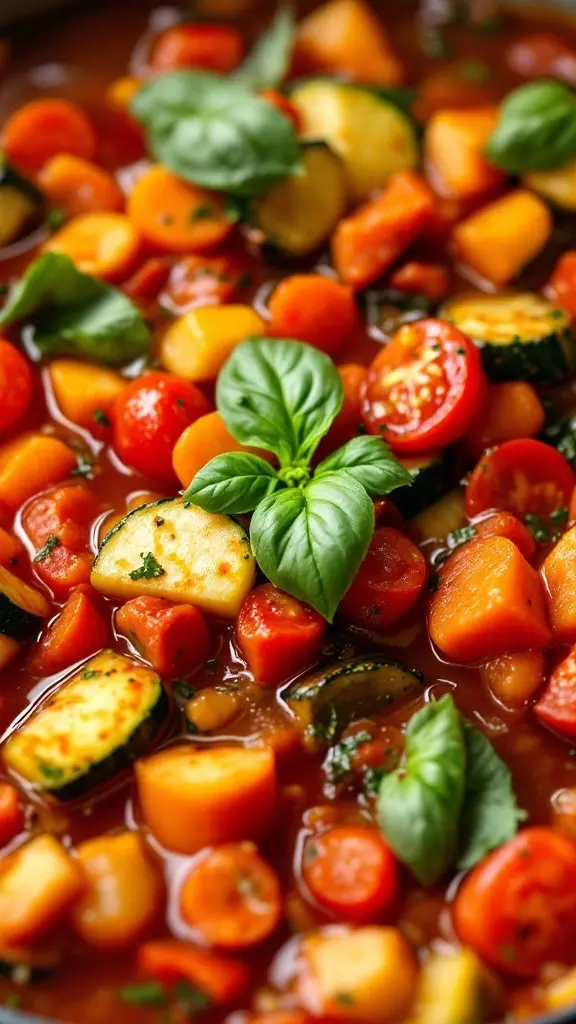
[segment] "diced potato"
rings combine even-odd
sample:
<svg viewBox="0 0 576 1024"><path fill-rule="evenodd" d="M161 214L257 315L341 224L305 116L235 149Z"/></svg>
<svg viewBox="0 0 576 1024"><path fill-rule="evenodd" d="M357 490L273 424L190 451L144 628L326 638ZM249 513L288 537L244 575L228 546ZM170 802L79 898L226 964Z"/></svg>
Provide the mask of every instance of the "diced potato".
<svg viewBox="0 0 576 1024"><path fill-rule="evenodd" d="M163 365L166 369L194 382L206 382L215 380L222 367L235 347L249 337L265 335L265 323L251 307L240 305L229 305L198 308L180 317L169 327L161 342L160 357Z"/></svg>

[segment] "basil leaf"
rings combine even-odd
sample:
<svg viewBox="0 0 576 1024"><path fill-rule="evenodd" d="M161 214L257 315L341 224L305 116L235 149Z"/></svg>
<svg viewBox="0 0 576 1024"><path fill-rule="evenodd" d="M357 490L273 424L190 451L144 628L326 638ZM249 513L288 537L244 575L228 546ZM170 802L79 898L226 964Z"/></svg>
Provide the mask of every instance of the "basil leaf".
<svg viewBox="0 0 576 1024"><path fill-rule="evenodd" d="M197 184L241 196L255 196L267 192L280 178L300 172L300 149L295 130L290 121L269 103L259 98L237 82L201 71L179 70L157 76L148 81L132 100L131 111L147 130L149 145L155 157L182 178Z"/></svg>
<svg viewBox="0 0 576 1024"><path fill-rule="evenodd" d="M327 472L342 471L353 477L366 489L369 495L375 497L384 495L401 486L410 486L413 481L411 474L397 462L388 447L379 436L365 436L355 437L318 465L315 472L316 479Z"/></svg>
<svg viewBox="0 0 576 1024"><path fill-rule="evenodd" d="M576 94L569 87L558 81L547 80L533 82L516 89L501 103L499 123L487 143L486 154L490 162L512 174L554 169L564 166L576 153Z"/></svg>
<svg viewBox="0 0 576 1024"><path fill-rule="evenodd" d="M438 701L427 704L410 720L406 732L404 757L398 769L383 778L379 791L377 810L379 824L384 838L401 862L408 866L420 883L427 886L435 884L455 860L459 836L459 818L464 794L465 776L465 749L459 714L450 695L446 695Z"/></svg>
<svg viewBox="0 0 576 1024"><path fill-rule="evenodd" d="M33 340L42 353L79 355L112 365L126 364L149 350L151 336L150 331L135 305L120 291L108 284L78 270L66 255L54 253L46 253L31 264L16 286L0 314L0 327L33 316L36 328Z"/></svg>
<svg viewBox="0 0 576 1024"><path fill-rule="evenodd" d="M235 81L254 89L277 88L286 77L289 67L296 36L296 28L294 14L291 8L284 7L279 9L269 29L258 40L245 60L232 76Z"/></svg>
<svg viewBox="0 0 576 1024"><path fill-rule="evenodd" d="M281 484L275 471L265 460L252 454L238 453L227 453L215 457L197 473L183 496L185 501L192 503L210 512L233 515L252 512L261 501L276 490Z"/></svg>
<svg viewBox="0 0 576 1024"><path fill-rule="evenodd" d="M216 393L217 406L230 432L241 444L265 449L276 453L282 466L308 462L321 438L325 435L342 405L343 391L340 378L331 359L319 350L301 342L259 338L246 341L237 346L219 375Z"/></svg>
<svg viewBox="0 0 576 1024"><path fill-rule="evenodd" d="M309 604L331 622L341 597L349 587L367 551L374 528L374 512L372 503L363 487L346 474L332 473L313 480L304 487L286 489L273 494L259 504L252 518L250 533L253 552L260 567L270 581L293 596Z"/></svg>
<svg viewBox="0 0 576 1024"><path fill-rule="evenodd" d="M526 816L518 807L513 789L510 770L497 754L487 737L467 722L462 722L462 728L466 751L467 764L465 793L460 823L461 850L456 867L461 870L470 869L492 850L498 847L515 835L519 822Z"/></svg>

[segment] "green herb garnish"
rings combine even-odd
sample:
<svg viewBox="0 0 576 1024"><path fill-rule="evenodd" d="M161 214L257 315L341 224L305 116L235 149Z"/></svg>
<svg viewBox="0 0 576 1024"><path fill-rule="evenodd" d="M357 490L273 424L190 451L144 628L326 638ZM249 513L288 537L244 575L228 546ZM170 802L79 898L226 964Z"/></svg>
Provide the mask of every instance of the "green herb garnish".
<svg viewBox="0 0 576 1024"><path fill-rule="evenodd" d="M152 552L139 555L143 560L141 566L131 571L129 575L132 580L147 579L157 578L165 574L165 570L156 559Z"/></svg>
<svg viewBox="0 0 576 1024"><path fill-rule="evenodd" d="M576 92L561 82L548 79L531 82L522 86L508 95L500 106L499 123L489 139L486 151L489 161L511 174L522 174L532 171L552 170L565 166L576 154Z"/></svg>
<svg viewBox="0 0 576 1024"><path fill-rule="evenodd" d="M49 534L43 547L38 550L34 557L34 562L41 562L48 558L55 549L61 545L60 539L55 534Z"/></svg>
<svg viewBox="0 0 576 1024"><path fill-rule="evenodd" d="M102 426L107 427L111 427L111 421L102 409L97 408L93 412L93 417L96 423Z"/></svg>

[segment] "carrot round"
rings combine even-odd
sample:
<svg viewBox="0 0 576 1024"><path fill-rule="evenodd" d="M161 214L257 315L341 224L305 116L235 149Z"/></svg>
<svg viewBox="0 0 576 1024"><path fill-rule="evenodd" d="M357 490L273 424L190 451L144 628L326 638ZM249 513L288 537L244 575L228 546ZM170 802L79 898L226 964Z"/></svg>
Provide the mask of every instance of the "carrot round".
<svg viewBox="0 0 576 1024"><path fill-rule="evenodd" d="M1 144L7 159L21 168L33 172L38 171L52 157L61 153L69 153L87 160L93 159L96 148L96 136L91 122L80 108L66 99L47 98L30 102L19 108L8 118L1 135Z"/></svg>
<svg viewBox="0 0 576 1024"><path fill-rule="evenodd" d="M305 884L316 901L340 918L354 921L367 920L385 912L397 898L399 887L398 870L396 860L376 829L364 827L337 827L318 835L311 836L304 846L302 871Z"/></svg>
<svg viewBox="0 0 576 1024"><path fill-rule="evenodd" d="M271 461L272 457L269 452L258 449L248 448L238 443L228 431L219 412L211 412L199 418L183 431L175 445L172 456L174 469L183 487L187 487L200 469L216 456L230 452L250 452Z"/></svg>
<svg viewBox="0 0 576 1024"><path fill-rule="evenodd" d="M44 164L38 177L39 184L49 203L63 210L68 217L74 217L85 213L112 212L122 209L123 203L122 193L111 174L91 162L73 154L59 153Z"/></svg>
<svg viewBox="0 0 576 1024"><path fill-rule="evenodd" d="M321 274L302 274L286 278L275 289L269 303L272 334L278 337L292 338L306 342L332 355L338 351L346 341L350 339L358 323L358 316L352 288Z"/></svg>
<svg viewBox="0 0 576 1024"><path fill-rule="evenodd" d="M121 213L110 212L85 213L72 219L53 235L44 246L44 251L56 252L68 256L76 265L80 271L107 279L117 279L128 274L136 261L140 250L141 240L139 233L130 219Z"/></svg>
<svg viewBox="0 0 576 1024"><path fill-rule="evenodd" d="M252 842L221 846L207 853L191 870L185 880L180 893L180 909L185 922L198 931L210 945L232 950L250 947L264 940L274 931L280 921L282 906L280 883L275 873L260 856Z"/></svg>
<svg viewBox="0 0 576 1024"><path fill-rule="evenodd" d="M171 251L202 252L218 245L226 239L233 229L233 222L227 218L222 200L214 194L183 181L166 168L156 164L143 174L136 183L128 199L127 206L128 215L142 236L149 243L163 250Z"/></svg>
<svg viewBox="0 0 576 1024"><path fill-rule="evenodd" d="M478 458L485 449L510 440L537 437L543 428L545 417L543 405L535 389L526 381L511 381L489 385L481 412L466 434L464 439L467 449L473 457Z"/></svg>
<svg viewBox="0 0 576 1024"><path fill-rule="evenodd" d="M184 671L189 672L201 665L208 655L210 644L210 634L202 612L192 605L175 605L161 598L139 597L127 602L116 614L116 628L126 636L159 673L167 675Z"/></svg>
<svg viewBox="0 0 576 1024"><path fill-rule="evenodd" d="M237 998L246 987L249 977L249 969L244 963L231 957L215 954L186 942L171 939L148 942L139 947L137 958L138 969L142 975L168 985L181 980L185 980L208 996L213 1003L219 1005Z"/></svg>
<svg viewBox="0 0 576 1024"><path fill-rule="evenodd" d="M54 620L40 639L29 665L30 671L38 675L51 675L66 668L100 650L105 646L109 638L109 629L91 597L89 588L79 587L68 599L58 617Z"/></svg>

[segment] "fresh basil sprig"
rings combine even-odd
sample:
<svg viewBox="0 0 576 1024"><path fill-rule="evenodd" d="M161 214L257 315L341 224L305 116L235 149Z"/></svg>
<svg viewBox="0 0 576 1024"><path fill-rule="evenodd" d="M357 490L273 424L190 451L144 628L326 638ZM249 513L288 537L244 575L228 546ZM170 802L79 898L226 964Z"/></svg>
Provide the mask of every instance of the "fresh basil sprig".
<svg viewBox="0 0 576 1024"><path fill-rule="evenodd" d="M429 703L410 719L406 733L405 751L399 768L381 780L378 798L378 820L385 840L421 883L427 886L435 884L452 865L461 870L470 869L492 850L513 836L524 815L518 808L513 790L510 771L494 750L489 740L460 716L450 695L446 695L438 701Z"/></svg>
<svg viewBox="0 0 576 1024"><path fill-rule="evenodd" d="M296 24L293 11L288 7L283 7L278 10L268 30L262 34L242 64L234 72L232 77L236 81L255 89L276 88L282 83L287 74L296 36Z"/></svg>
<svg viewBox="0 0 576 1024"><path fill-rule="evenodd" d="M34 341L41 353L55 355L80 355L109 365L123 365L146 353L150 347L151 333L135 305L118 289L77 269L72 260L63 254L46 253L33 262L17 284L0 313L0 327L32 317L35 325Z"/></svg>
<svg viewBox="0 0 576 1024"><path fill-rule="evenodd" d="M499 121L487 144L486 154L491 163L512 174L557 169L569 162L576 154L576 93L565 84L552 80L539 80L520 87L507 96L500 106Z"/></svg>
<svg viewBox="0 0 576 1024"><path fill-rule="evenodd" d="M299 173L301 166L299 145L293 124L272 105L254 94L248 87L236 81L205 72L190 70L176 70L154 77L141 88L131 102L131 112L145 127L150 148L155 157L182 178L205 187L247 197L257 196L267 191L282 177Z"/></svg>
<svg viewBox="0 0 576 1024"><path fill-rule="evenodd" d="M370 496L382 495L411 482L411 476L395 459L379 436L355 438L313 469L310 463L315 450L341 408L343 397L341 380L329 356L299 341L264 339L249 339L237 347L221 372L216 389L217 406L231 434L239 443L273 452L280 462L277 471L261 458L247 453L232 453L216 457L196 474L183 499L210 512L229 514L253 513L250 530L251 545L260 568L274 584L317 609L329 621L367 552L374 528L374 510Z"/></svg>

